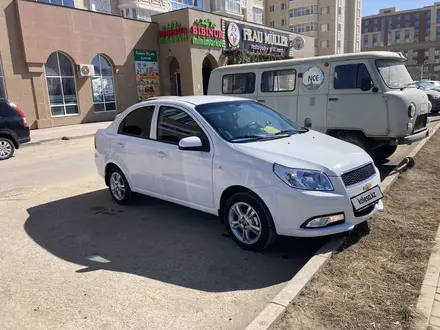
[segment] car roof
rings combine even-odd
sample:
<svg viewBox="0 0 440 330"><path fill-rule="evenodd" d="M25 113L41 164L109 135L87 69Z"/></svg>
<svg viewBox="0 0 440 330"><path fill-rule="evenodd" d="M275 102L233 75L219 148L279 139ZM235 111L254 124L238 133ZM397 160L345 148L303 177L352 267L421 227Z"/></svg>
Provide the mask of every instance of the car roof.
<svg viewBox="0 0 440 330"><path fill-rule="evenodd" d="M151 101L159 100L164 101L178 101L187 103L191 104L195 106L203 104L222 102L235 101L244 100L244 98L229 96L208 95L204 96L161 96L149 98L146 100L139 103L148 103Z"/></svg>

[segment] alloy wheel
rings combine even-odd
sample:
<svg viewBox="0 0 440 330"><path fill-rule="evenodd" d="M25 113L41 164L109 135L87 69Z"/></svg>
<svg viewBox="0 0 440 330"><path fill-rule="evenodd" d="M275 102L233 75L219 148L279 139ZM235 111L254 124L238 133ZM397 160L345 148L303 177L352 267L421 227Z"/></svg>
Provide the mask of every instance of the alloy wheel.
<svg viewBox="0 0 440 330"><path fill-rule="evenodd" d="M234 236L241 242L245 244L253 244L259 240L262 231L262 227L260 219L256 211L249 204L242 202L237 202L231 206L228 216L229 225Z"/></svg>
<svg viewBox="0 0 440 330"><path fill-rule="evenodd" d="M119 201L123 200L125 196L125 185L124 180L121 175L117 172L113 172L111 175L110 180L110 188L112 193L115 198Z"/></svg>
<svg viewBox="0 0 440 330"><path fill-rule="evenodd" d="M2 158L6 158L11 154L12 150L12 145L7 141L3 141L5 140L1 141L0 142L0 157Z"/></svg>

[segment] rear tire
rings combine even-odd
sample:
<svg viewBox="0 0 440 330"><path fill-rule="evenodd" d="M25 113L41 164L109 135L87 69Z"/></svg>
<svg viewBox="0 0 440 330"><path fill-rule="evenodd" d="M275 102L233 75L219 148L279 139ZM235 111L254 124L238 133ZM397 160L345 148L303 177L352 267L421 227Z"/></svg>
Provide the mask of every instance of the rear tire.
<svg viewBox="0 0 440 330"><path fill-rule="evenodd" d="M130 204L133 200L133 194L131 190L128 182L126 178L120 169L116 167L114 167L109 170L108 177L109 190L111 195L115 202L121 205L125 205Z"/></svg>
<svg viewBox="0 0 440 330"><path fill-rule="evenodd" d="M0 160L4 160L8 159L13 156L13 155L15 151L15 147L13 143L10 139L6 138L0 138Z"/></svg>
<svg viewBox="0 0 440 330"><path fill-rule="evenodd" d="M360 133L356 132L344 132L340 131L335 134L335 137L346 142L353 144L361 148L365 151L373 158L374 158L375 154L372 144L365 136Z"/></svg>
<svg viewBox="0 0 440 330"><path fill-rule="evenodd" d="M376 149L375 150L375 160L380 161L382 161L388 158L392 155L394 154L397 149L398 146L396 145L383 145Z"/></svg>
<svg viewBox="0 0 440 330"><path fill-rule="evenodd" d="M277 236L272 217L266 205L256 196L247 192L241 192L235 194L228 199L222 211L223 219L229 234L236 243L245 250L257 251L261 251L273 243Z"/></svg>

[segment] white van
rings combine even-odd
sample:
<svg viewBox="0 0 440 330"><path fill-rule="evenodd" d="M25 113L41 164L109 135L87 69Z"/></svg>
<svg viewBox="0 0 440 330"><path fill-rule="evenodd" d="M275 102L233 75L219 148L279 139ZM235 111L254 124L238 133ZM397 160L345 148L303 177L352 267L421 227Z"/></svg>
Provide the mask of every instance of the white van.
<svg viewBox="0 0 440 330"><path fill-rule="evenodd" d="M378 160L385 159L393 154L399 144L410 144L428 136L427 118L431 105L425 93L417 88L404 65L405 57L399 53L389 52L364 52L358 53L297 59L224 66L213 70L209 82L208 95L232 95L253 99L277 110L299 124L355 144L361 147Z"/></svg>

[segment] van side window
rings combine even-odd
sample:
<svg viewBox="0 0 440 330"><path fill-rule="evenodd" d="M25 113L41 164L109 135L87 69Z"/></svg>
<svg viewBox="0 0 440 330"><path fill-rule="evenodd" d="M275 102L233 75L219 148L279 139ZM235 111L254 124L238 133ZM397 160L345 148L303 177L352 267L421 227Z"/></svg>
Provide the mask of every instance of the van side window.
<svg viewBox="0 0 440 330"><path fill-rule="evenodd" d="M263 92L282 92L291 91L295 90L296 78L296 70L292 69L287 70L266 71L262 73L261 90Z"/></svg>
<svg viewBox="0 0 440 330"><path fill-rule="evenodd" d="M223 86L222 90L223 94L250 94L254 93L255 89L255 77L256 77L254 73L240 73L236 74L229 74L223 76Z"/></svg>
<svg viewBox="0 0 440 330"><path fill-rule="evenodd" d="M371 77L365 64L351 64L347 65L340 65L335 67L334 78L334 89L361 89L361 82L363 78L371 78Z"/></svg>
<svg viewBox="0 0 440 330"><path fill-rule="evenodd" d="M145 107L139 108L129 113L125 118L120 125L118 129L118 133L120 134L142 138L146 139L150 139L150 133L151 123L155 107L156 106L147 106Z"/></svg>

